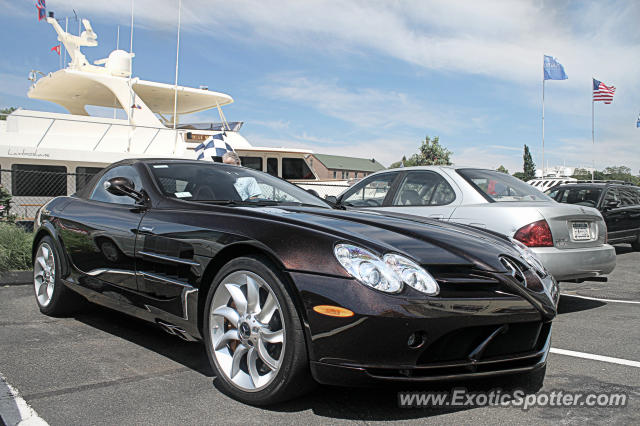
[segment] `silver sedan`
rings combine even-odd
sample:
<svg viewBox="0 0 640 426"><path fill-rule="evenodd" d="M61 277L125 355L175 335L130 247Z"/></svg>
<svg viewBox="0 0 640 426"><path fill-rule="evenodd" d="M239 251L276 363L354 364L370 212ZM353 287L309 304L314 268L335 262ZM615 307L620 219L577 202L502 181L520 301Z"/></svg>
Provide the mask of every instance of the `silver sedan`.
<svg viewBox="0 0 640 426"><path fill-rule="evenodd" d="M608 274L614 269L616 260L614 247L606 243L606 225L599 211L594 208L558 203L533 187L509 175L492 170L446 166L422 166L381 171L369 176L342 193L336 201L348 207L378 210L444 220L475 226L504 234L526 245L535 253L546 268L558 281L587 278Z"/></svg>

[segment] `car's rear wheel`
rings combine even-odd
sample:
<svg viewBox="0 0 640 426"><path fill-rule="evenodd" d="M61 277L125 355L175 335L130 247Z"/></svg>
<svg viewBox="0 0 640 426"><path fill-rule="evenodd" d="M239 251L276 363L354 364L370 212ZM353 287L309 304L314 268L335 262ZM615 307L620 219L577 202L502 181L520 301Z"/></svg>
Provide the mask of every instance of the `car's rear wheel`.
<svg viewBox="0 0 640 426"><path fill-rule="evenodd" d="M283 284L279 271L265 259L257 256L236 258L223 266L214 280L207 298L204 315L204 333L207 354L217 377L215 382L219 389L237 399L253 405L265 405L283 401L301 393L313 383L310 378L307 353L301 322L293 302Z"/></svg>
<svg viewBox="0 0 640 426"><path fill-rule="evenodd" d="M640 251L640 234L636 240L637 241L632 242L631 244L632 248L636 251Z"/></svg>
<svg viewBox="0 0 640 426"><path fill-rule="evenodd" d="M47 315L55 316L68 314L77 309L82 300L79 295L68 289L60 280L61 271L60 262L60 255L52 238L46 235L39 241L35 255L33 264L34 282L34 290L37 304L41 312Z"/></svg>

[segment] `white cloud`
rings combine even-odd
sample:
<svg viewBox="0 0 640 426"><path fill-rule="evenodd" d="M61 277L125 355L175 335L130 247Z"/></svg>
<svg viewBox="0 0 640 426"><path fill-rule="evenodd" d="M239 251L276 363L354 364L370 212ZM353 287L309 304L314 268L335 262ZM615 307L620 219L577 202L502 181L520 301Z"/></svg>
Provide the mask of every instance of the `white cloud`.
<svg viewBox="0 0 640 426"><path fill-rule="evenodd" d="M412 99L408 94L394 91L384 91L370 88L348 89L340 86L334 81L324 81L314 80L304 77L293 77L285 78L279 77L262 89L265 95L281 100L291 101L314 109L326 115L351 124L359 128L376 129L380 131L397 127L406 127L422 129L429 128L436 128L440 131L452 131L460 127L466 127L470 124L468 118L446 107L431 108Z"/></svg>

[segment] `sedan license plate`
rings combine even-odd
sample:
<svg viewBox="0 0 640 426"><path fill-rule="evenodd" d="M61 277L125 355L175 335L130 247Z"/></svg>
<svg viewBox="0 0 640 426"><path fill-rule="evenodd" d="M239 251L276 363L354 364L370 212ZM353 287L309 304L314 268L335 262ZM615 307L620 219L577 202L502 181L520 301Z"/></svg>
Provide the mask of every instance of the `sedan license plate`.
<svg viewBox="0 0 640 426"><path fill-rule="evenodd" d="M584 222L573 222L572 225L573 240L580 241L587 240L591 240L590 228L588 223Z"/></svg>

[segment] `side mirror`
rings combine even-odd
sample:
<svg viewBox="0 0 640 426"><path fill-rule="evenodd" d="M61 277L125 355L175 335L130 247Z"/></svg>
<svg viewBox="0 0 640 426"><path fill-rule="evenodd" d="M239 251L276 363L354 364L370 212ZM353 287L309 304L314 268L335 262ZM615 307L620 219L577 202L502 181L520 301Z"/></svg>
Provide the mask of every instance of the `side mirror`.
<svg viewBox="0 0 640 426"><path fill-rule="evenodd" d="M116 177L104 182L104 186L105 190L111 194L118 196L127 196L133 199L138 203L144 201L144 195L141 193L135 190L135 186L133 182L129 179L124 177Z"/></svg>
<svg viewBox="0 0 640 426"><path fill-rule="evenodd" d="M329 202L329 203L336 204L338 203L336 196L325 195L325 200Z"/></svg>

